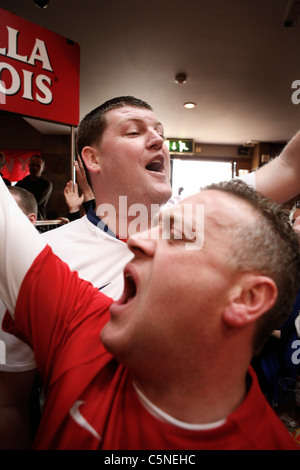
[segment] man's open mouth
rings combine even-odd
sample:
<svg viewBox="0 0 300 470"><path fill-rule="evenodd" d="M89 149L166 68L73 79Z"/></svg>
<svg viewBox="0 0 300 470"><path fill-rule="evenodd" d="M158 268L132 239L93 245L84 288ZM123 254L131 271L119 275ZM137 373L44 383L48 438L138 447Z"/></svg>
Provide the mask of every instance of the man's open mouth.
<svg viewBox="0 0 300 470"><path fill-rule="evenodd" d="M164 160L165 159L158 157L154 159L146 166L147 171L158 172L162 173L164 170Z"/></svg>
<svg viewBox="0 0 300 470"><path fill-rule="evenodd" d="M123 304L127 303L135 297L136 293L136 285L134 280L131 274L129 273L125 273L124 276L124 290L119 302Z"/></svg>

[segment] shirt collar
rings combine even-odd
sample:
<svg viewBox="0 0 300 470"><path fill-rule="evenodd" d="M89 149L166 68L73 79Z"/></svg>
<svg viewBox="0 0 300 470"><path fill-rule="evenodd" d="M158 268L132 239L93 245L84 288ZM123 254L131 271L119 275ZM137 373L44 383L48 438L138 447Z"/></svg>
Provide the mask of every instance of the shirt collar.
<svg viewBox="0 0 300 470"><path fill-rule="evenodd" d="M86 215L89 221L100 229L104 232L111 236L115 238L118 238L115 234L96 214L92 206L91 204Z"/></svg>

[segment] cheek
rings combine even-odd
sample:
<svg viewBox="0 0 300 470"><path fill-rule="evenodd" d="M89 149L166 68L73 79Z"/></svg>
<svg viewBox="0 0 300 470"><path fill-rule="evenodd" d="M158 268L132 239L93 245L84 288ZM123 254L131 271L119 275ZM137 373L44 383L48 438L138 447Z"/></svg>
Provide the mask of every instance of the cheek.
<svg viewBox="0 0 300 470"><path fill-rule="evenodd" d="M201 312L211 312L213 308L217 309L226 296L228 289L228 279L224 275L213 268L207 268L195 257L191 256L188 262L184 262L184 257L176 263L171 259L167 260L162 264L158 278L158 288L160 293L161 305L173 312L178 311L180 315L184 315L188 312L197 315Z"/></svg>
<svg viewBox="0 0 300 470"><path fill-rule="evenodd" d="M132 170L130 174L130 166L128 162L125 158L120 158L120 156L107 156L105 161L103 160L101 165L102 175L109 181L113 184L117 183L119 184L127 181L132 172Z"/></svg>

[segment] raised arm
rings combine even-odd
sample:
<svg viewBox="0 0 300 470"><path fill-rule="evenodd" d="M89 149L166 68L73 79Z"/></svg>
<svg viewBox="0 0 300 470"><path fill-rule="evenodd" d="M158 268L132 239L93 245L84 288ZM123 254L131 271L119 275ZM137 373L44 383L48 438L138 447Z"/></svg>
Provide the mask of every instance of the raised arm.
<svg viewBox="0 0 300 470"><path fill-rule="evenodd" d="M77 183L73 184L72 180L68 181L64 189L64 195L66 203L69 209L69 214L71 214L79 212L82 204L84 200L84 195L79 196Z"/></svg>
<svg viewBox="0 0 300 470"><path fill-rule="evenodd" d="M267 164L255 171L256 189L276 202L283 203L291 199L300 194L300 130L289 142L285 147L279 156L274 159Z"/></svg>
<svg viewBox="0 0 300 470"><path fill-rule="evenodd" d="M1 177L0 178L0 274L0 296L11 314L13 314L19 290L25 276L33 261L43 249L45 246L45 242L19 208L16 202L7 189Z"/></svg>

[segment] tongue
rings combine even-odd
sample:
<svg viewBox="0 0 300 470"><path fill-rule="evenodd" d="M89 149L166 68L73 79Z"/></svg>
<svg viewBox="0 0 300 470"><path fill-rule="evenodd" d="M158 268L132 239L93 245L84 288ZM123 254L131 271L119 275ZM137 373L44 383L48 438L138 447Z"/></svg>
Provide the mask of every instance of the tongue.
<svg viewBox="0 0 300 470"><path fill-rule="evenodd" d="M146 169L150 171L160 171L161 163L159 162L154 162L150 163L150 164L146 166Z"/></svg>

